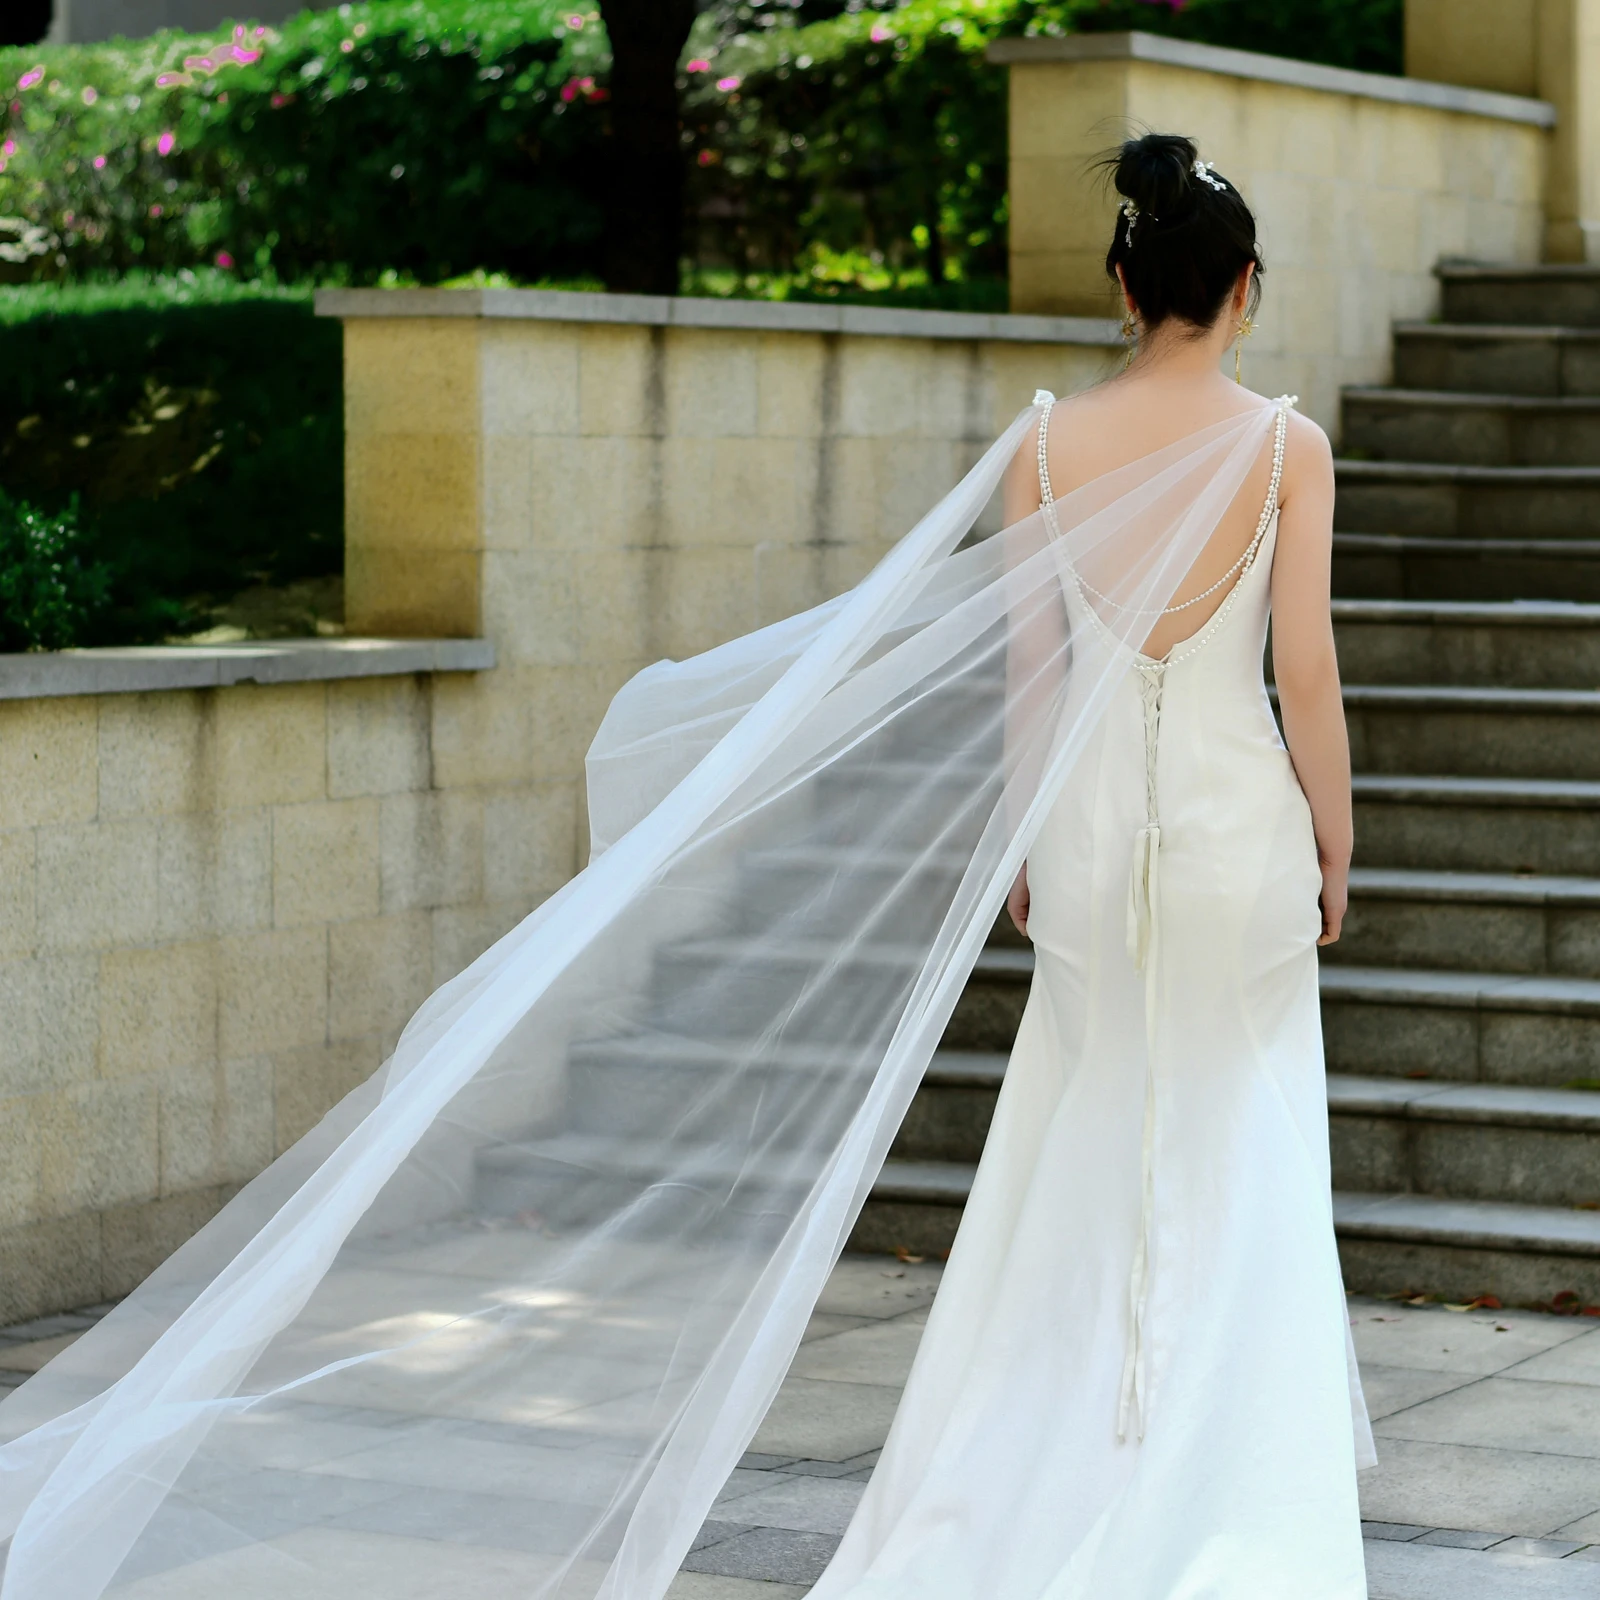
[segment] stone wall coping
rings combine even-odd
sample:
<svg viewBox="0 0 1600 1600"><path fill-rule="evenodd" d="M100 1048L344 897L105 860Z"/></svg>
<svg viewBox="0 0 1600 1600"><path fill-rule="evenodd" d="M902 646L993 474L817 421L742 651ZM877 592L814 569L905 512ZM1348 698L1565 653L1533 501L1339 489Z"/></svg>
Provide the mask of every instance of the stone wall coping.
<svg viewBox="0 0 1600 1600"><path fill-rule="evenodd" d="M1048 343L1117 347L1123 342L1117 321L1102 318L962 312L716 298L654 296L598 292L524 289L330 289L315 293L316 314L344 319L371 317L445 317L633 324L714 329L845 334L884 337Z"/></svg>
<svg viewBox="0 0 1600 1600"><path fill-rule="evenodd" d="M248 682L268 684L433 672L482 671L494 667L494 644L483 638L449 639L307 638L205 645L107 647L0 655L0 700L212 688Z"/></svg>
<svg viewBox="0 0 1600 1600"><path fill-rule="evenodd" d="M1102 60L1139 60L1332 93L1387 101L1550 128L1557 123L1557 107L1546 101L1473 88L1359 71L1204 44L1141 32L1123 32L999 39L987 47L987 60L1001 65Z"/></svg>

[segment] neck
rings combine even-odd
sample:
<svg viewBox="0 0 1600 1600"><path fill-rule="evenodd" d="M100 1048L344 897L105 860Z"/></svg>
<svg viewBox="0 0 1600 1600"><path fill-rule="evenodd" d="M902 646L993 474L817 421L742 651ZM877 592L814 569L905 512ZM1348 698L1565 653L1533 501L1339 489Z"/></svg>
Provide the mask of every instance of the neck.
<svg viewBox="0 0 1600 1600"><path fill-rule="evenodd" d="M1129 371L1177 380L1194 379L1217 375L1222 362L1236 335L1235 322L1223 315L1212 327L1199 331L1173 317L1148 334L1141 333Z"/></svg>

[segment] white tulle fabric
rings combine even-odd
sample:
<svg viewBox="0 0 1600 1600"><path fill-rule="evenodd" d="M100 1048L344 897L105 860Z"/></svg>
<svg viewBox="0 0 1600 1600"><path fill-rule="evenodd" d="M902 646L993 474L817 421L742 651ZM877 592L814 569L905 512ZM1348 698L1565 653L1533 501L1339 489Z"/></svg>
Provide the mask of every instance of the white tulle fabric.
<svg viewBox="0 0 1600 1600"><path fill-rule="evenodd" d="M688 663L653 666L620 693L590 752L594 857L587 869L422 1006L386 1067L250 1186L101 1324L0 1405L2 1600L394 1599L432 1594L657 1600L771 1399L1013 876L1057 799L1106 757L1098 730L1128 685L1139 614L1167 602L1269 443L1275 411L1266 405L1089 484L1042 516L984 537L978 531L1005 466L1039 420L1031 408L855 591ZM1065 855L1052 882L1060 906L1091 905L1100 871L1127 872L1125 839L1113 864ZM1086 612L1069 594L1078 575L1131 611ZM1296 1139L1293 1118L1251 1123L1269 1139Z"/></svg>

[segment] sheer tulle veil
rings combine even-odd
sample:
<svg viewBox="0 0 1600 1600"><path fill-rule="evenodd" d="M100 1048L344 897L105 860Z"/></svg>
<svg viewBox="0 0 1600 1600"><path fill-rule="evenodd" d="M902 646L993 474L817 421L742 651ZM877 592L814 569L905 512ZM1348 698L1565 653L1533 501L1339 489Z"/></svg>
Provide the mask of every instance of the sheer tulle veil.
<svg viewBox="0 0 1600 1600"><path fill-rule="evenodd" d="M1055 512L987 533L1002 473L1039 424L1030 407L854 591L684 663L658 662L617 694L588 757L593 856L587 869L422 1006L386 1066L247 1188L103 1322L0 1405L2 1600L253 1600L259 1596L517 1595L525 1600L658 1600L768 1406L1032 837L1068 774L1094 758L1096 723L1143 637L1263 454L1276 414L1266 402L1058 499Z"/></svg>

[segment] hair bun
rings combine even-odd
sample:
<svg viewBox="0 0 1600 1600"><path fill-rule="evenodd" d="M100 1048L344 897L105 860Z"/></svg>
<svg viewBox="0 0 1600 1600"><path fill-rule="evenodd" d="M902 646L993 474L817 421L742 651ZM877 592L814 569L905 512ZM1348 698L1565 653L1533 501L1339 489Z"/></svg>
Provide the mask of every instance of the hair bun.
<svg viewBox="0 0 1600 1600"><path fill-rule="evenodd" d="M1117 192L1134 201L1142 213L1156 219L1177 220L1191 207L1194 197L1193 168L1199 152L1193 140L1179 135L1151 133L1124 143L1115 162L1113 180Z"/></svg>

